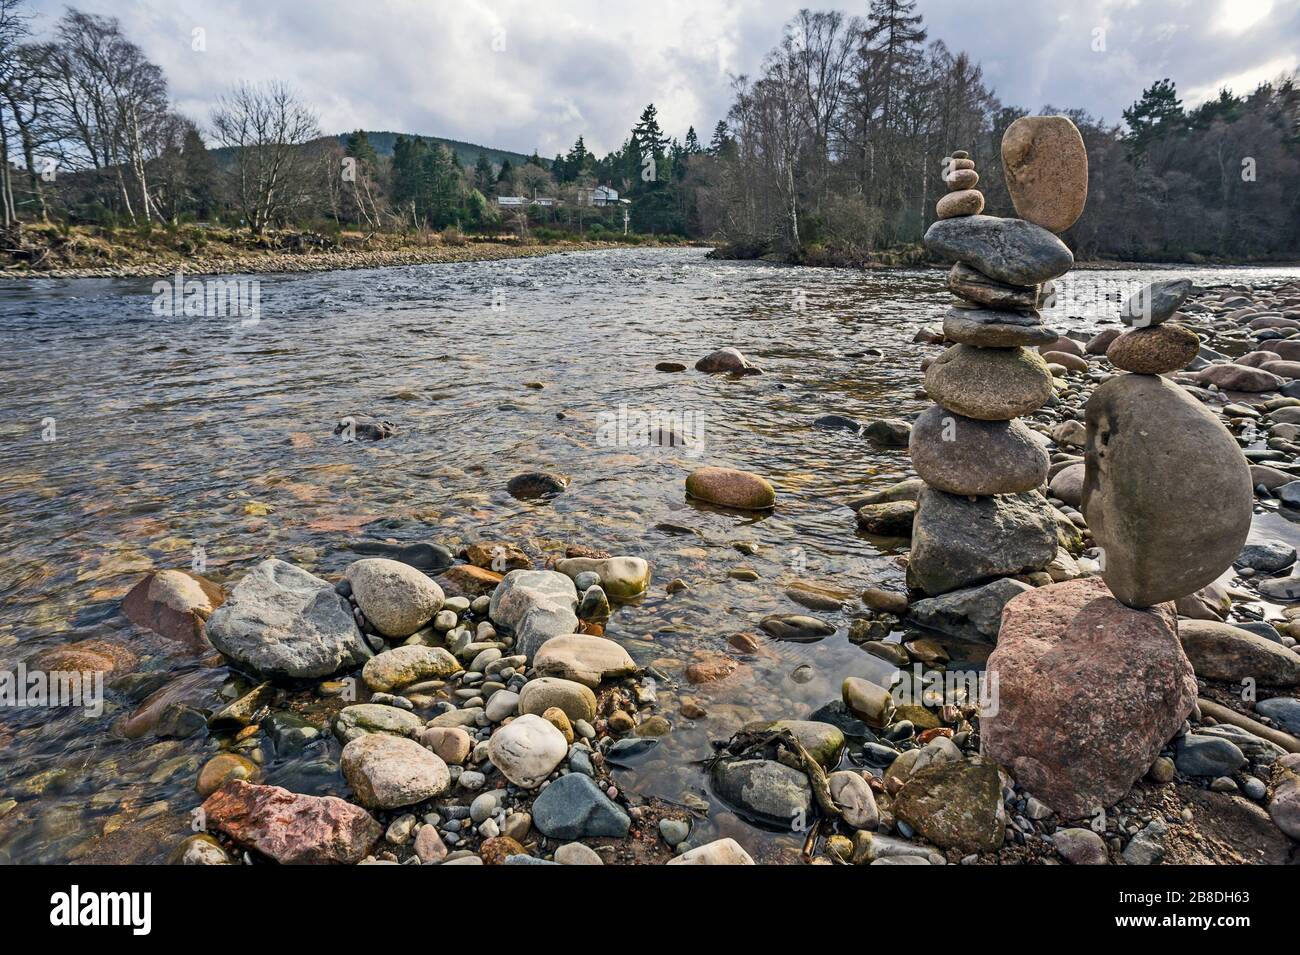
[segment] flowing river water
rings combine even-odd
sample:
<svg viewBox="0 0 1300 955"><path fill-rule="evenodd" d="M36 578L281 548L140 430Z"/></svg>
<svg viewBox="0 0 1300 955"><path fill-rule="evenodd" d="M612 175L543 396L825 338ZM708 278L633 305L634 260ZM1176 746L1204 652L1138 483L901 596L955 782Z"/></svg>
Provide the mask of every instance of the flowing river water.
<svg viewBox="0 0 1300 955"><path fill-rule="evenodd" d="M772 643L756 626L767 613L808 613L784 593L793 580L822 581L854 595L870 584L901 590L900 543L860 536L845 501L909 475L906 449L883 449L852 433L814 429L813 419L832 412L863 420L912 417L928 403L917 395L920 360L937 349L912 342L919 327L937 322L947 300L939 270L863 272L710 261L700 249L572 252L533 259L260 277L260 320L156 316L152 280L58 280L0 283L0 668L12 671L40 649L96 637L129 644L141 657L134 674L108 691L104 711L0 708L0 861L158 861L189 830L196 772L216 746L203 732L184 738L123 738L113 727L145 694L171 680L188 680L188 698L217 707L227 670L201 667L192 652L127 622L118 608L123 594L151 568L189 567L198 547L210 578L229 587L259 560L276 555L332 580L358 555L349 546L362 538L441 542L454 550L478 540L514 541L540 563L569 542L647 558L655 571L650 593L615 613L606 633L662 675L658 704L675 728L644 762L615 774L621 785L675 802L712 801L699 759L750 719L802 718L837 697L844 676L881 677L892 668L846 640L852 611L815 613L838 627L835 635L810 644ZM683 478L704 463L762 473L778 488L779 505L771 514L743 516L688 503ZM266 762L263 780L310 793L343 792L336 743L326 734L301 756ZM1166 271L1071 273L1074 290L1188 274L1200 284L1280 282L1298 277L1300 269L1182 269ZM761 643L739 671L719 683L688 687L681 669L743 632ZM683 449L619 441L619 411L631 422L642 412L667 412L698 439ZM512 475L535 470L567 473L572 485L547 502L520 502L505 492ZM746 379L704 375L691 367L704 353L735 345L766 372ZM400 434L382 442L346 443L331 433L339 417L360 412L394 421ZM1067 308L1049 318L1061 330L1094 330L1107 310ZM745 826L716 802L701 825L728 836ZM1261 532L1300 543L1293 524L1270 514ZM708 709L705 719L683 720L676 711L685 694ZM776 855L797 851L799 836L763 835ZM965 647L953 652L978 667L987 648ZM687 365L682 374L655 371L664 360ZM677 577L690 588L669 596L664 585ZM729 576L736 567L753 569L757 580Z"/></svg>

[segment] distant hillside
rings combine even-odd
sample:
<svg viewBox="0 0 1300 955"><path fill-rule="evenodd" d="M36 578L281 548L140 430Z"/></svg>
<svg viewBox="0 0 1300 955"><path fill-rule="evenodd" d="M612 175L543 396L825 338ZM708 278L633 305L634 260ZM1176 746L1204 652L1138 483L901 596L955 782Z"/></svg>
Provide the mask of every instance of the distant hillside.
<svg viewBox="0 0 1300 955"><path fill-rule="evenodd" d="M480 153L484 153L495 167L499 167L505 159L509 159L513 165L519 165L527 161L530 156L514 152L486 147L466 142L431 136L420 136L428 143L440 143L455 153L461 165L467 167L473 167ZM365 131L369 141L379 155L391 156L395 140L398 135L413 136L417 134L382 131ZM337 139L341 145L345 145L350 132L338 134ZM549 160L543 159L544 164L549 168Z"/></svg>

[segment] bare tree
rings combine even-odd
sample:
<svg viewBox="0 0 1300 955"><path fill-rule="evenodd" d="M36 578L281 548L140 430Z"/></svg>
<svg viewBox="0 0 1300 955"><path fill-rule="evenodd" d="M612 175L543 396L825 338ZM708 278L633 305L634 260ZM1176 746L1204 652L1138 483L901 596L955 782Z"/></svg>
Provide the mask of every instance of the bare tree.
<svg viewBox="0 0 1300 955"><path fill-rule="evenodd" d="M317 117L286 84L275 80L264 84L242 83L220 99L212 115L212 125L217 140L224 146L234 148L233 193L244 220L254 234L260 235L271 223L285 219L294 207L300 203L309 187L312 162L302 147L319 136Z"/></svg>

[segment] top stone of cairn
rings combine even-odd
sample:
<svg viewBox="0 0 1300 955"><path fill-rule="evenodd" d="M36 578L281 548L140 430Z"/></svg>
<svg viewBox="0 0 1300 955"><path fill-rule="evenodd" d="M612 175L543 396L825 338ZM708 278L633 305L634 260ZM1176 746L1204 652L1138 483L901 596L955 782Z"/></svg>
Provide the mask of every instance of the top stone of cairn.
<svg viewBox="0 0 1300 955"><path fill-rule="evenodd" d="M1057 234L1063 232L1077 221L1085 208L1088 188L1088 157L1082 137L1076 126L1065 116L1021 117L1009 126L1003 137L1001 151L1007 187L1018 216Z"/></svg>

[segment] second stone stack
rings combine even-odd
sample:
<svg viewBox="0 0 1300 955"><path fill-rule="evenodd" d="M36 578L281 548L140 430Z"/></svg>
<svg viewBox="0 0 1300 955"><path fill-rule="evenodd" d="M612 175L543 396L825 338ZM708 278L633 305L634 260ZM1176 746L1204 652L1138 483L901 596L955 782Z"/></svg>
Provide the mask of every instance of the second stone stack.
<svg viewBox="0 0 1300 955"><path fill-rule="evenodd" d="M946 163L945 179L950 191L937 204L938 217L923 238L929 253L955 261L946 285L958 299L943 318L944 337L955 344L929 364L925 374L925 392L935 403L914 423L910 444L913 466L926 485L918 498L907 577L909 586L933 596L992 579L1043 570L1057 554L1057 529L1053 510L1040 492L1050 470L1047 452L1036 433L1016 419L1041 408L1055 393L1052 372L1033 347L1055 343L1059 333L1045 326L1038 310L1050 282L1071 268L1074 256L1055 234L1069 227L1082 212L1087 192L1087 159L1081 136L1066 117L1025 117L1012 124L1003 140L1003 166L1019 219L981 215L984 197L974 188L979 178L967 153L957 151Z"/></svg>

